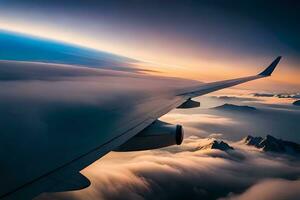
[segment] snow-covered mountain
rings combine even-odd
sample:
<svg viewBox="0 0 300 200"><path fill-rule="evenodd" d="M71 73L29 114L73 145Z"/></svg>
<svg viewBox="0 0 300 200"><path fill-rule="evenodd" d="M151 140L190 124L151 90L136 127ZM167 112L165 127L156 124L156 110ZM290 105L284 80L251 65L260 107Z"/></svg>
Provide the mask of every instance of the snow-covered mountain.
<svg viewBox="0 0 300 200"><path fill-rule="evenodd" d="M225 142L216 140L212 140L211 142L206 145L202 146L200 149L204 150L205 149L218 149L224 151L230 150L234 150L234 148L229 145Z"/></svg>
<svg viewBox="0 0 300 200"><path fill-rule="evenodd" d="M246 137L241 141L244 143L251 146L256 146L254 147L264 150L262 151L271 152L281 153L292 154L300 154L300 144L294 143L296 142L287 141L280 139L274 137L270 135L267 135L265 138L261 137L254 137L250 135Z"/></svg>

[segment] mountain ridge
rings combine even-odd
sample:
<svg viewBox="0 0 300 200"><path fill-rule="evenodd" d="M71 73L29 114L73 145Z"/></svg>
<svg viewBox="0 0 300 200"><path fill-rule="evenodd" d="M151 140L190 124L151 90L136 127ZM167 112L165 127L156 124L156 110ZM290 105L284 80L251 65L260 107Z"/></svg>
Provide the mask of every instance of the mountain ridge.
<svg viewBox="0 0 300 200"><path fill-rule="evenodd" d="M212 142L210 142L210 143L200 147L201 150L212 149L217 149L223 151L234 150L234 148L227 143L221 140L221 141L216 140L212 140Z"/></svg>
<svg viewBox="0 0 300 200"><path fill-rule="evenodd" d="M293 142L280 139L270 135L266 135L266 137L259 137L261 136L256 137L249 135L243 139L242 140L243 143L247 145L257 147L255 148L261 149L266 152L271 152L288 154L292 155L296 154L300 154L300 144Z"/></svg>
<svg viewBox="0 0 300 200"><path fill-rule="evenodd" d="M226 103L225 104L215 107L212 108L216 110L231 111L248 112L253 112L257 111L257 108L251 106L243 105L238 105Z"/></svg>

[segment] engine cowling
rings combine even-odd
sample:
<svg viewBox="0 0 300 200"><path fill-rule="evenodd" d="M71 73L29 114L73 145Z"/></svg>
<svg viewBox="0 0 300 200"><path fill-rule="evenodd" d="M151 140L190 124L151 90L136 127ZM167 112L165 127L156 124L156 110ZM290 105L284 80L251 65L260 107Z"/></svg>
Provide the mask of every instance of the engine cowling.
<svg viewBox="0 0 300 200"><path fill-rule="evenodd" d="M164 122L157 120L151 124L138 134L130 139L125 143L117 148L115 151L135 151L155 149L169 146L174 145L179 145L182 143L184 135L183 127L180 125L175 125Z"/></svg>

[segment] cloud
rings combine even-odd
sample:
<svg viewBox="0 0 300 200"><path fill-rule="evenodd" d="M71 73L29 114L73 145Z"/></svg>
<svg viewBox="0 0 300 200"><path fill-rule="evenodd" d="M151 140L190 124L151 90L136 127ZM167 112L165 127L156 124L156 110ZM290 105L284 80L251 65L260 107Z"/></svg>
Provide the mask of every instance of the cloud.
<svg viewBox="0 0 300 200"><path fill-rule="evenodd" d="M253 186L241 195L237 195L231 194L229 197L220 199L221 200L254 200L252 199L261 200L271 199L274 200L298 200L300 196L300 179L292 181L294 180L273 179L269 179L271 180L266 180L258 183Z"/></svg>
<svg viewBox="0 0 300 200"><path fill-rule="evenodd" d="M75 200L92 199L181 199L215 199L227 196L234 193L240 193L260 180L271 178L297 179L300 174L299 162L293 162L284 157L276 157L256 151L247 151L239 146L232 154L217 150L199 150L200 146L208 142L211 139L202 139L198 137L191 137L186 139L182 146L175 146L159 150L128 153L111 153L101 159L81 172L91 180L92 185L84 190L71 192L48 194L41 195L37 200L60 199L71 199Z"/></svg>
<svg viewBox="0 0 300 200"><path fill-rule="evenodd" d="M224 95L222 96L211 96L211 98L214 98L226 101L261 101L260 99L252 97L248 97L236 96L228 96Z"/></svg>
<svg viewBox="0 0 300 200"><path fill-rule="evenodd" d="M160 119L172 122L182 124L186 130L186 128L193 129L192 135L210 137L209 135L213 133L221 133L223 138L235 141L239 140L240 138L248 135L263 136L270 134L276 137L297 142L300 143L300 139L297 134L300 130L300 125L297 121L300 115L300 110L292 106L291 102L283 104L282 100L286 101L288 99L270 98L268 104L264 101L258 102L249 102L246 104L242 101L238 101L233 104L240 105L249 106L257 108L259 112L238 112L240 113L213 109L210 108L225 104L220 99L214 98L200 97L202 98L196 99L201 102L202 107L188 110L175 110ZM274 102L273 99L281 101L279 102ZM291 126L293 130L290 132Z"/></svg>
<svg viewBox="0 0 300 200"><path fill-rule="evenodd" d="M185 115L187 114L173 113L175 114L170 114L163 117L161 118L168 121L172 121L179 120L184 123L191 124L195 123L204 122L212 124L233 124L238 123L229 118L217 116L218 115L204 114L193 114Z"/></svg>
<svg viewBox="0 0 300 200"><path fill-rule="evenodd" d="M217 115L211 114L188 113L180 113L174 112L159 118L163 121L166 121L170 123L174 123L174 124L178 123L183 125L185 130L186 135L189 136L195 135L205 137L209 136L213 132L222 132L226 129L232 129L232 127L236 126L240 123L238 122L233 120L232 118L228 117L222 117Z"/></svg>
<svg viewBox="0 0 300 200"><path fill-rule="evenodd" d="M208 136L210 138L222 138L223 134L219 133L213 133Z"/></svg>

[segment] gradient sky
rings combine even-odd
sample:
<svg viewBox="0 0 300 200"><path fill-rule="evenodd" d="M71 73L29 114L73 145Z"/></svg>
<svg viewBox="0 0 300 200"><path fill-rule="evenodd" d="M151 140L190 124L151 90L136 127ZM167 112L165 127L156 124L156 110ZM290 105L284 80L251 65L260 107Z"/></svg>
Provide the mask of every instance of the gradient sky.
<svg viewBox="0 0 300 200"><path fill-rule="evenodd" d="M262 67L267 65L278 55L283 55L282 63L269 84L271 88L280 85L288 86L289 90L300 90L299 74L300 70L300 28L298 24L300 4L296 1L177 1L148 1L140 0L118 1L65 1L61 0L43 1L35 1L5 0L0 2L0 29L15 31L82 45L118 54L148 62L147 67L161 71L165 74L207 81L234 77L258 72Z"/></svg>
<svg viewBox="0 0 300 200"><path fill-rule="evenodd" d="M241 86L248 89L288 92L295 91L300 92L300 36L299 16L300 4L295 1L252 1L212 0L208 1L135 0L76 1L72 0L0 0L0 43L7 51L3 53L0 47L0 55L11 56L10 51L23 59L21 53L5 47L11 44L4 36L1 43L1 34L12 31L32 35L33 40L42 37L84 46L117 54L142 61L140 67L160 71L162 75L177 76L199 80L210 81L256 74L279 55L283 56L282 61L271 78L257 81ZM11 126L11 117L7 117L6 112L21 124L11 129L17 133L29 129L32 133L23 142L40 140L34 144L41 147L45 144L54 144L59 147L57 152L47 157L47 166L42 162L40 171L32 171L36 175L44 169L56 166L55 162L49 162L65 155L74 155L85 149L84 145L74 144L80 148L70 148L75 152L61 154L61 149L67 149L64 131L69 131L76 138L95 146L98 141L81 135L86 135L84 124L88 125L94 134L102 133L105 141L112 132L109 127L99 127L99 121L106 122L105 113L109 113L111 122L118 128L124 121L116 122L120 114L116 108L112 113L106 104L100 104L102 100L118 106L121 99L127 110L138 110L151 108L144 104L134 105L138 98L151 96L153 86L160 89L160 95L168 87L180 84L178 80L169 85L162 80L155 83L145 81L144 85L136 84L128 78L113 78L113 71L108 71L111 76L94 79L97 69L86 72L90 77L86 77L65 81L59 77L57 81L27 81L25 77L35 77L56 75L64 72L43 64L37 64L27 63L25 76L17 77L22 81L9 81L10 90L6 92L7 83L10 77L2 73L4 93L9 97L0 99L4 109L4 129ZM234 189L241 186L245 189L263 178L282 178L299 179L299 163L268 154L243 150L232 156L224 152L207 154L187 149L183 146L178 154L166 151L157 150L137 153L131 158L115 154L120 160L108 158L113 165L102 165L87 172L93 182L101 186L97 188L93 185L86 190L77 191L79 195L73 197L84 199L95 197L104 189L108 196L117 194L126 197L141 192L133 180L146 184L149 198L165 192L177 198L185 197L192 194L191 190L204 194L215 195L222 191L222 196L242 191ZM229 140L230 144L249 134L257 135L272 134L299 142L299 109L292 105L293 99L289 99L289 104L271 105L256 97L254 101L244 100L254 96L244 96L250 91L241 89L241 95L223 99L217 96L207 97L209 102L220 101L233 102L237 104L254 106L258 108L255 112L236 114L241 111L219 111L206 105L199 97L202 107L183 111L174 111L163 118L185 126L187 135L193 136L210 137L214 134ZM53 54L51 58L58 57L70 64L82 51L75 49L75 55L66 58L64 52L69 46L54 45L50 43L38 43L39 46L48 50L59 49L58 54ZM21 163L29 163L32 158L29 151L23 151ZM86 68L71 71L71 75L84 75ZM37 48L28 55L48 54ZM116 102L109 97L115 91L120 93ZM37 160L41 161L47 154L40 150ZM29 169L27 165L14 176L23 178L20 174ZM297 180L296 186L287 192L298 192L296 188L299 184ZM132 61L123 57L117 57L121 62ZM103 53L104 60L115 56ZM82 63L91 65L90 60L80 59ZM42 70L38 73L30 73L35 67ZM102 82L117 83L111 88ZM11 71L19 72L18 62ZM17 103L10 100L10 94L16 98ZM80 122L70 120L74 114ZM263 187L263 191L280 191ZM48 130L56 133L48 138ZM127 90L131 82L135 89ZM21 114L15 115L14 111L20 109ZM93 99L89 96L97 92L97 96ZM26 126L31 124L38 120L34 127ZM72 93L73 83L77 92ZM132 119L130 111L126 119ZM16 49L22 50L21 46L15 45ZM95 51L89 51L98 58ZM13 155L18 153L10 149ZM102 184L105 179L109 184ZM5 153L6 158L12 155ZM10 105L16 105L13 110ZM20 148L28 147L22 144ZM13 148L9 146L5 150ZM142 90L141 94L136 91Z"/></svg>

